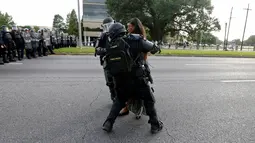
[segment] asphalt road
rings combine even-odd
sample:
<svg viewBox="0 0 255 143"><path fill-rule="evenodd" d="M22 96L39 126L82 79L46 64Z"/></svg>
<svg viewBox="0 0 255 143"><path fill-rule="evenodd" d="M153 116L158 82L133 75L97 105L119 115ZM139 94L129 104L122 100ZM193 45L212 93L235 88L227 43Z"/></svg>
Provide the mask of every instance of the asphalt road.
<svg viewBox="0 0 255 143"><path fill-rule="evenodd" d="M101 127L109 111L111 104L108 90L105 84L102 67L100 67L98 58L90 56L51 56L33 60L25 60L21 62L0 66L0 143L101 143L169 143L173 142L178 143L204 143L208 142L217 143L234 143L255 142L255 59L214 58L172 57L150 57L150 61L152 72L155 82L154 86L156 91L155 95L157 101L156 105L160 119L164 122L165 127L163 131L155 135L151 135L149 131L148 117L144 116L140 120L136 120L133 114L117 119L113 133L109 134L102 131Z"/></svg>

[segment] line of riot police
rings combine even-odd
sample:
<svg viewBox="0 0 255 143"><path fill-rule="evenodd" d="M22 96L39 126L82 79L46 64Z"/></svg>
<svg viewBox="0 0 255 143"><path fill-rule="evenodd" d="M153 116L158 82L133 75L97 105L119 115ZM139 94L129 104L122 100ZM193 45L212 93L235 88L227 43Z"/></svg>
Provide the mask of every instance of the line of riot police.
<svg viewBox="0 0 255 143"><path fill-rule="evenodd" d="M55 48L72 47L76 47L77 45L77 41L75 36L69 35L65 33L61 33L56 31L49 31L51 30L45 28L43 29L38 30L37 32L33 29L23 28L25 29L18 28L17 26L13 26L11 31L9 31L7 26L3 25L2 27L1 25L0 36L0 65L3 65L4 63L15 62L18 60L20 61L24 58L24 54L26 55L27 59L35 58L39 57L48 56L48 54L55 54L54 51Z"/></svg>
<svg viewBox="0 0 255 143"><path fill-rule="evenodd" d="M73 35L69 35L66 33L62 33L64 32L60 33L55 31L51 34L53 35L52 39L52 43L54 43L54 47L56 48L71 47L77 47L77 37Z"/></svg>

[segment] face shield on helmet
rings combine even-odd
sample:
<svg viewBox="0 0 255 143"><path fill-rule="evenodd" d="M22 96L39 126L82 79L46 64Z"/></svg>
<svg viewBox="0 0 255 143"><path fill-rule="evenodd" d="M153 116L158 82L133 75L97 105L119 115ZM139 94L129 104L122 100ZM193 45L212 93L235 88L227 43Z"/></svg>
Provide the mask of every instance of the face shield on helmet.
<svg viewBox="0 0 255 143"><path fill-rule="evenodd" d="M30 29L26 28L24 30L26 33L30 31L28 30Z"/></svg>
<svg viewBox="0 0 255 143"><path fill-rule="evenodd" d="M9 32L9 30L7 26L2 26L2 31L7 32Z"/></svg>
<svg viewBox="0 0 255 143"><path fill-rule="evenodd" d="M109 28L113 23L114 25L114 21L113 21L109 23L102 24L101 27L104 33L109 32Z"/></svg>
<svg viewBox="0 0 255 143"><path fill-rule="evenodd" d="M18 31L18 27L17 26L13 26L12 29L14 31Z"/></svg>

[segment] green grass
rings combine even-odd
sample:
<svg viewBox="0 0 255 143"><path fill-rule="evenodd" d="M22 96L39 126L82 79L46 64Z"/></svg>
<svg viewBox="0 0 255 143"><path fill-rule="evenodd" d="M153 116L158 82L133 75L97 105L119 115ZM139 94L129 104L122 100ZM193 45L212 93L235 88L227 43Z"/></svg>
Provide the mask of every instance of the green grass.
<svg viewBox="0 0 255 143"><path fill-rule="evenodd" d="M225 51L209 50L171 50L163 49L161 53L161 55L178 56L200 56L217 57L255 57L255 52L248 52L232 51Z"/></svg>
<svg viewBox="0 0 255 143"><path fill-rule="evenodd" d="M54 52L57 54L72 55L85 55L94 54L95 50L95 48L87 47L83 47L81 48L66 48L54 49Z"/></svg>
<svg viewBox="0 0 255 143"><path fill-rule="evenodd" d="M197 56L214 57L254 57L255 59L255 52L249 52L225 51L207 50L174 50L162 49L162 50L161 54L156 54L158 55L171 56ZM69 55L90 55L94 54L94 48L88 47L85 47L81 48L64 48L56 49L54 50L56 54Z"/></svg>

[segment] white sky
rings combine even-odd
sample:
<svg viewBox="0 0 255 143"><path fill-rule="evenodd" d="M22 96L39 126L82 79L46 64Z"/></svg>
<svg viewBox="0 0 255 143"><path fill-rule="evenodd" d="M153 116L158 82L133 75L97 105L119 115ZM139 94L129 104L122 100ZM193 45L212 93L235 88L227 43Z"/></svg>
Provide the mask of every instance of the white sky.
<svg viewBox="0 0 255 143"><path fill-rule="evenodd" d="M3 12L7 12L12 15L15 22L19 25L29 25L48 26L52 26L53 18L54 14L59 14L65 18L66 18L67 13L74 9L77 11L77 0L0 0L1 6L0 10ZM222 28L221 32L215 32L214 34L223 40L224 34L224 26L226 21L227 23L230 15L230 11L232 6L234 7L233 14L233 19L231 25L230 33L229 38L230 40L234 39L239 38L241 39L243 30L246 12L244 9L248 6L249 2L251 7L252 11L250 11L249 16L245 38L248 38L250 35L255 34L255 28L252 27L255 26L255 11L255 0L212 0L212 4L215 7L213 15L219 18ZM82 17L82 0L80 0L81 12Z"/></svg>

